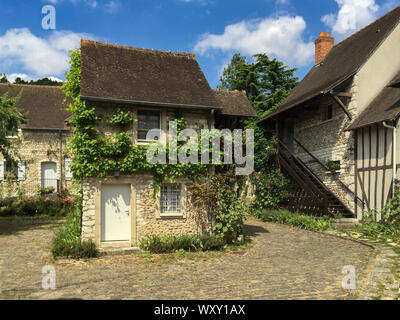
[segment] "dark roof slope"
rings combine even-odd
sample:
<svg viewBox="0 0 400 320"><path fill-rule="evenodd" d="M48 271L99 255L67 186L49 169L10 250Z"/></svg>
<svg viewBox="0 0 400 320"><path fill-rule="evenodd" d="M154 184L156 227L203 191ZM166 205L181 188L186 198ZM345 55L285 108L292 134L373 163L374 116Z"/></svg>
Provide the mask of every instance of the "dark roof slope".
<svg viewBox="0 0 400 320"><path fill-rule="evenodd" d="M343 81L355 74L382 42L398 24L400 17L400 7L397 7L387 14L333 47L322 62L314 66L306 76L293 91L292 93L278 109L264 120L271 118L282 112L286 111L319 95L328 92Z"/></svg>
<svg viewBox="0 0 400 320"><path fill-rule="evenodd" d="M63 103L64 94L61 88L56 86L38 86L26 85L4 84L0 84L0 95L7 93L9 97L15 97L22 91L22 95L17 106L27 113L27 123L22 126L26 128L41 129L66 129L65 124L65 120L72 115L66 110L67 105Z"/></svg>
<svg viewBox="0 0 400 320"><path fill-rule="evenodd" d="M377 123L385 121L392 121L397 119L400 115L400 88L390 85L400 77L400 73L391 81L389 85L382 90L382 91L372 102L353 122L346 130L353 130L367 126Z"/></svg>
<svg viewBox="0 0 400 320"><path fill-rule="evenodd" d="M236 91L220 90L214 90L214 93L219 106L223 107L223 110L221 112L222 115L238 116L247 117L254 117L257 115L255 111L249 101L245 92Z"/></svg>
<svg viewBox="0 0 400 320"><path fill-rule="evenodd" d="M81 70L81 95L84 99L88 97L103 98L110 100L119 100L137 102L148 102L164 104L194 106L217 107L217 103L210 87L194 56L190 54L151 50L97 42L82 39L81 46L82 55Z"/></svg>

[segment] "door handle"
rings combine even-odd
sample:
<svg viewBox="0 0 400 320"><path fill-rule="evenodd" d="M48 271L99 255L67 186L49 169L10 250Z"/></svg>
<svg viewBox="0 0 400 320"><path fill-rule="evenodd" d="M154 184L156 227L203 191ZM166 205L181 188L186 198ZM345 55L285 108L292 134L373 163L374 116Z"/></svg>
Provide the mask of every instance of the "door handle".
<svg viewBox="0 0 400 320"><path fill-rule="evenodd" d="M130 210L128 210L125 212L129 217L130 215Z"/></svg>

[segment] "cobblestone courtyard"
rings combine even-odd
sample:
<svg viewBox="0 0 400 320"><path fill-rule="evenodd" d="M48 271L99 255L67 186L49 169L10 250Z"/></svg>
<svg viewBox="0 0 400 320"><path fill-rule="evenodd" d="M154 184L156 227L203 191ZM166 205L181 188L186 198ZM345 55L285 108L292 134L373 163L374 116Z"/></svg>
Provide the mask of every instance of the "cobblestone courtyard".
<svg viewBox="0 0 400 320"><path fill-rule="evenodd" d="M60 222L40 220L0 220L0 241L1 245L0 262L1 270L0 299L176 299L344 299L352 297L352 292L342 290L341 282L343 278L342 267L350 265L356 267L358 284L362 282L369 262L375 251L371 248L358 243L323 234L300 230L286 226L261 222L254 220L247 221L246 231L253 239L253 247L247 251L236 253L226 253L190 259L157 260L153 263L148 259L134 255L122 256L106 256L89 261L80 261L60 260L54 263L50 256L50 245L55 230L60 227ZM56 268L57 290L44 291L41 287L42 267L49 264Z"/></svg>

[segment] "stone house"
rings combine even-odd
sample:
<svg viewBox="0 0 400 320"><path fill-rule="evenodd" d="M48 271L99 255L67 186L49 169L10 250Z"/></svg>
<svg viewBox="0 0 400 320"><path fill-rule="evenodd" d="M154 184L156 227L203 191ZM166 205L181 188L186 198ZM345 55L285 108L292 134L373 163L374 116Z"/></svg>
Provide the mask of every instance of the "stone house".
<svg viewBox="0 0 400 320"><path fill-rule="evenodd" d="M400 148L397 142L399 138L400 94L400 6L335 46L330 34L321 33L315 42L316 56L315 65L280 107L260 123L276 120L276 135L279 142L278 163L297 183L301 190L297 202L292 204L292 209L334 214L338 213L361 220L366 211L381 210L392 196L395 177L399 177Z"/></svg>
<svg viewBox="0 0 400 320"><path fill-rule="evenodd" d="M55 192L70 190L72 186L72 176L68 166L72 159L64 152L67 140L71 133L70 128L66 125L66 121L70 114L66 109L67 105L63 103L64 95L60 87L0 84L0 95L8 94L8 97L14 97L21 93L21 97L17 106L22 109L27 119L17 128L10 129L9 135L11 139L15 139L15 147L21 159L17 168L11 169L4 159L0 157L0 187L1 193L0 197L15 196L19 193L29 196L33 196L42 188L53 188Z"/></svg>
<svg viewBox="0 0 400 320"><path fill-rule="evenodd" d="M95 109L96 114L109 117L118 109L130 113L135 120L130 129L126 130L135 145L148 144L154 142L146 140L146 133L151 129L161 130L160 142L165 143L169 140L168 131L169 121L173 120L177 111L182 114L187 123L187 127L198 131L202 129L213 128L227 124L234 125L238 120L248 118L256 115L244 93L212 91L194 56L190 54L143 49L97 42L81 40L81 98L87 105ZM149 173L144 172L130 175L111 174L105 178L89 177L83 178L83 209L82 236L83 240L93 240L100 248L115 247L136 247L142 238L150 235L199 234L206 230L209 222L203 212L199 214L191 201L193 182L189 177L178 178L177 181L162 184L159 190L154 188L154 177ZM117 132L105 122L96 123L98 131L105 136L110 136Z"/></svg>

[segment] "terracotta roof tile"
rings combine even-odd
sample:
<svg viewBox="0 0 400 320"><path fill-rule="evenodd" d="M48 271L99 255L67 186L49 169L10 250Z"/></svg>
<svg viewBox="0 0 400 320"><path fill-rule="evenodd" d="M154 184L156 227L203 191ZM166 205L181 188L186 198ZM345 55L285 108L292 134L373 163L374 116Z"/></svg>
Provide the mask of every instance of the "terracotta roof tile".
<svg viewBox="0 0 400 320"><path fill-rule="evenodd" d="M248 117L254 117L257 115L255 111L251 105L247 97L246 92L235 91L219 90L214 90L215 97L218 103L223 109L220 114L226 115Z"/></svg>
<svg viewBox="0 0 400 320"><path fill-rule="evenodd" d="M4 84L0 84L0 95L7 93L9 97L14 97L22 91L22 96L17 105L27 113L27 123L22 126L26 128L33 128L38 129L42 128L51 129L65 129L65 120L72 115L66 110L67 104L63 104L64 94L61 88L56 86L38 86L26 85Z"/></svg>
<svg viewBox="0 0 400 320"><path fill-rule="evenodd" d="M118 45L82 40L81 46L82 55L81 92L82 97L93 97L114 100L120 100L194 106L216 107L218 106L211 89L193 54L144 49Z"/></svg>
<svg viewBox="0 0 400 320"><path fill-rule="evenodd" d="M281 113L308 101L313 98L324 93L328 92L342 82L352 77L382 42L398 24L400 19L400 7L396 7L392 11L333 47L322 62L313 67L306 76L293 91L292 93L279 108L265 119L263 121L274 117Z"/></svg>

